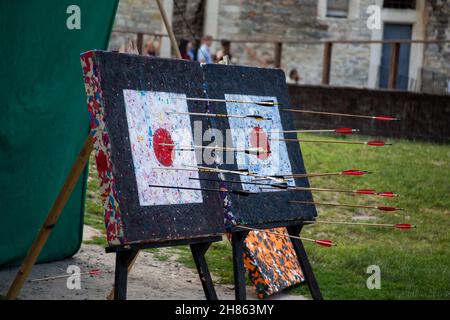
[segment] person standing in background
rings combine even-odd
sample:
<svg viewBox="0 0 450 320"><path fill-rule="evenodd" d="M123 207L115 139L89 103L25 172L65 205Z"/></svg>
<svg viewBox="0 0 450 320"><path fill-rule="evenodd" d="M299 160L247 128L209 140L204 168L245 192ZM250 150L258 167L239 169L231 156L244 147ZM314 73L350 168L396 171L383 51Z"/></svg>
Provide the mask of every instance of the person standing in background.
<svg viewBox="0 0 450 320"><path fill-rule="evenodd" d="M160 52L161 44L161 38L160 36L156 36L147 41L144 48L144 55L153 56L159 56Z"/></svg>
<svg viewBox="0 0 450 320"><path fill-rule="evenodd" d="M201 41L201 45L197 53L197 61L201 63L209 63L209 64L213 63L213 60L211 55L210 48L212 45L213 38L209 35L205 35L202 39Z"/></svg>
<svg viewBox="0 0 450 320"><path fill-rule="evenodd" d="M292 84L298 85L300 80L301 80L298 70L295 68L293 68L289 73L289 75L287 79L287 83Z"/></svg>
<svg viewBox="0 0 450 320"><path fill-rule="evenodd" d="M179 48L181 55L182 59L192 61L194 60L193 51L193 47L192 43L189 40L183 39L181 40L180 41Z"/></svg>
<svg viewBox="0 0 450 320"><path fill-rule="evenodd" d="M230 61L232 61L232 57L230 48L231 46L231 45L230 41L226 40L222 40L221 43L221 49L219 49L216 53L214 58L216 63L220 62L223 58L224 56L228 56Z"/></svg>

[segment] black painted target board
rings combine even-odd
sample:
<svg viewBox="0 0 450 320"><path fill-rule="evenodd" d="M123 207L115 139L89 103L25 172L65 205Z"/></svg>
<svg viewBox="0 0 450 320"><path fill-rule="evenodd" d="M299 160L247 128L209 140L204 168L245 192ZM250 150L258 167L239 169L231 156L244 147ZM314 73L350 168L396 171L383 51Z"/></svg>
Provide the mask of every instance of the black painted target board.
<svg viewBox="0 0 450 320"><path fill-rule="evenodd" d="M114 233L117 225L124 230L120 238L121 244L126 244L198 238L224 234L223 213L223 204L219 193L211 192L149 187L153 185L176 186L195 188L215 188L214 182L192 180L188 178L217 178L217 175L195 171L178 171L173 169L186 165L194 166L203 164L194 151L175 150L165 144L186 145L194 145L193 121L199 121L205 131L208 127L206 118L177 114L170 114L170 112L198 112L204 109L203 103L188 101L182 98L188 96L202 96L202 70L198 63L167 59L159 59L134 55L97 51L93 51L93 78L98 78L100 88L95 89L101 96L102 109L95 112L104 112L104 124L110 147L110 159L112 166L107 174L114 176L114 187L117 191L116 200L119 204L121 214L120 221L107 221L107 233Z"/></svg>
<svg viewBox="0 0 450 320"><path fill-rule="evenodd" d="M271 139L297 138L295 133L283 133L279 131L294 129L291 114L279 110L289 107L289 101L285 75L282 70L229 65L204 65L205 82L204 86L209 97L229 100L252 101L274 101L280 103L280 106L271 107L261 106L253 103L211 102L209 108L211 113L222 113L232 115L257 115L272 119L265 121L259 121L255 119L228 118L213 120L215 128L228 133L228 137L232 142L232 147L240 149L262 148L271 152L258 155L239 152L230 152L222 157L225 163L220 168L231 170L246 169L264 175L283 175L297 173L302 174L306 172L299 144L291 142L273 141ZM302 191L284 190L247 184L244 182L255 182L254 178L225 173L226 179L238 182L226 184L228 187L260 193L245 198L231 194L231 211L238 223L250 226L259 227L293 224L297 221L314 219L317 215L315 207L288 203L289 200L313 201L311 191ZM309 181L305 178L297 178L288 180L288 185L300 187L309 187ZM274 181L259 181L255 183L274 183ZM227 157L233 159L232 163L227 163Z"/></svg>

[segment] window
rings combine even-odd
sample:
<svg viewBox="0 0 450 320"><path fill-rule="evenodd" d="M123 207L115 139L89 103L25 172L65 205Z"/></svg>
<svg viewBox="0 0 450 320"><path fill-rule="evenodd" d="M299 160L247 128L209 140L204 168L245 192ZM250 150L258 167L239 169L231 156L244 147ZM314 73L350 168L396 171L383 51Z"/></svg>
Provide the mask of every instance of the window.
<svg viewBox="0 0 450 320"><path fill-rule="evenodd" d="M384 0L384 4L383 6L384 8L403 9L415 9L416 7L416 0Z"/></svg>
<svg viewBox="0 0 450 320"><path fill-rule="evenodd" d="M326 15L327 17L338 18L346 18L348 17L349 7L349 0L328 0L327 3L327 8Z"/></svg>

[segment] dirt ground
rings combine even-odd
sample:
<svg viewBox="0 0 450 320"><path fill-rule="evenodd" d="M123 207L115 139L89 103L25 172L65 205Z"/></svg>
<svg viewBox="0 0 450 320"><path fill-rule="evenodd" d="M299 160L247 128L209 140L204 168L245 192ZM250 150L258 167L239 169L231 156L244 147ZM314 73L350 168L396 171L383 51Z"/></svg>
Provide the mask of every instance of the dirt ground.
<svg viewBox="0 0 450 320"><path fill-rule="evenodd" d="M21 292L20 299L29 299L100 300L105 299L112 287L114 279L114 254L106 254L101 246L83 244L80 251L72 258L50 263L36 265L32 271L29 280L66 274L68 265L77 265L82 272L94 269L102 269L102 274L97 276L81 275L81 289L68 289L66 284L67 278L34 282L28 281ZM149 252L141 252L135 266L129 276L128 287L128 299L170 299L174 300L191 299L195 300L205 299L199 278L195 270L185 267L172 259L165 261L159 261ZM0 272L0 294L5 294L17 271L17 268L2 268ZM226 285L216 284L216 289L219 299L234 299L234 290L232 285ZM273 297L273 299L290 299L301 300L305 297L285 294L281 293ZM90 239L97 231L85 225L84 239ZM253 288L247 288L247 298L256 299Z"/></svg>

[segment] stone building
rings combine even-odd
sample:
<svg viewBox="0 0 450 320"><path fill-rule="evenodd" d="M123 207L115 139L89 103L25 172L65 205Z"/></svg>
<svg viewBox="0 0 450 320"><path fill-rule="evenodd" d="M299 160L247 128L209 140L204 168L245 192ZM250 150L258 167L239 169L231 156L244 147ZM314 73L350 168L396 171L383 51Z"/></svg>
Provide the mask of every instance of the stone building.
<svg viewBox="0 0 450 320"><path fill-rule="evenodd" d="M383 40L396 39L419 40L450 40L450 1L442 0L257 0L163 0L178 39L190 39L208 34L217 39L227 39L232 41L233 64L259 65L260 60L269 56L275 58L275 42L282 42L281 66L287 73L294 68L299 71L301 78L300 83L311 84L321 84L323 47L320 41L335 40ZM391 49L389 44L347 43L335 43L333 48L330 84L375 88L386 88L389 71ZM428 44L418 43L401 45L397 84L399 88L416 91L441 92L448 90L450 79L450 43L437 42ZM155 0L121 0L113 31L132 31L132 33L114 32L110 45L112 50L117 49L127 36L136 36L135 32L154 33L165 33ZM170 56L170 44L167 37L161 37L161 56ZM221 46L217 40L214 50ZM377 25L378 12L381 24Z"/></svg>

